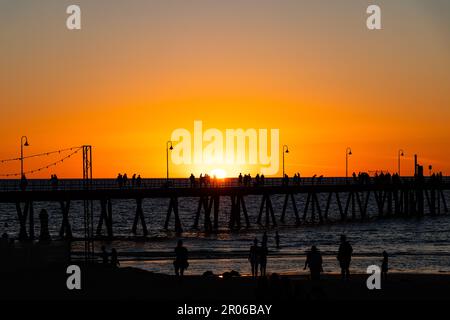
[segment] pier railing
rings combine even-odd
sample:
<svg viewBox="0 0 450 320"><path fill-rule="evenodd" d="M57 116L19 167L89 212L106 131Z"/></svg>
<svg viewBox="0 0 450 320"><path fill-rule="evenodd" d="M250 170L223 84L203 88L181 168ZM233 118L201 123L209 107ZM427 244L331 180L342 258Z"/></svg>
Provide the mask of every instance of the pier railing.
<svg viewBox="0 0 450 320"><path fill-rule="evenodd" d="M129 179L125 185L120 185L116 179L93 179L89 189L98 190L123 189L146 189L169 188L189 188L193 187L197 188L201 187L197 177L194 187L188 178L175 178L171 179L159 178L151 178L149 179L142 179L140 183ZM82 179L59 179L57 184L52 183L49 179L28 179L25 191L69 190L80 190L84 188L84 183ZM335 185L358 184L362 183L353 178L337 177L329 177L319 178L305 177L296 181L294 178L289 178L288 185ZM224 179L211 179L209 184L202 184L202 187L239 187L245 185L239 182L238 178L226 178ZM20 191L20 180L14 179L4 179L0 181L0 192L13 191ZM280 186L287 182L280 178L265 178L263 183L258 183L258 187L265 186L269 187ZM414 177L401 177L401 183L409 183L414 181ZM450 177L446 176L441 178L441 183L450 184ZM377 184L376 179L372 177L363 184ZM257 183L253 177L248 186L253 186ZM425 177L425 182L429 181L430 177Z"/></svg>

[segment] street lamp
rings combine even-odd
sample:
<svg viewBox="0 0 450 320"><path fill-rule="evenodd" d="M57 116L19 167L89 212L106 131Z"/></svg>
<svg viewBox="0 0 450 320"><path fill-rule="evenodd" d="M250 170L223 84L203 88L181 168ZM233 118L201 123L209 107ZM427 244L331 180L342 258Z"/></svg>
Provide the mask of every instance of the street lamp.
<svg viewBox="0 0 450 320"><path fill-rule="evenodd" d="M289 153L289 150L287 145L283 145L283 159L282 157L283 163L283 179L285 176L285 153Z"/></svg>
<svg viewBox="0 0 450 320"><path fill-rule="evenodd" d="M28 140L26 136L22 136L21 139L21 153L20 157L21 163L21 178L23 177L24 173L24 164L23 147L25 146L29 146Z"/></svg>
<svg viewBox="0 0 450 320"><path fill-rule="evenodd" d="M348 178L348 156L351 156L352 155L352 151L350 147L347 147L346 150L346 178Z"/></svg>
<svg viewBox="0 0 450 320"><path fill-rule="evenodd" d="M401 160L400 162L401 157L405 156L404 155L404 151L401 149L399 149L398 152L398 174L400 177L401 167Z"/></svg>
<svg viewBox="0 0 450 320"><path fill-rule="evenodd" d="M169 155L169 150L173 150L172 141L167 141L166 146L166 170L167 182L169 179L169 159L168 161Z"/></svg>

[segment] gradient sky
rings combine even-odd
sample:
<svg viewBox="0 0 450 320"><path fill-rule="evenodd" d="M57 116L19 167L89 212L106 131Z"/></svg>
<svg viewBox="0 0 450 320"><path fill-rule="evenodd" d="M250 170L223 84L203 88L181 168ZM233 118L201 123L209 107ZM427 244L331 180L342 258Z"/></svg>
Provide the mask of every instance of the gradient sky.
<svg viewBox="0 0 450 320"><path fill-rule="evenodd" d="M118 172L139 173L146 177L165 177L165 144L175 128L192 129L194 120L202 120L206 128L280 128L280 144L288 144L291 151L285 160L288 174L340 176L345 175L345 148L351 146L350 171L387 170L396 172L398 148L404 149L406 154L402 161L402 174L412 174L413 154L417 153L423 165L433 164L435 170L450 174L450 33L450 2L446 0L345 1L235 0L120 0L53 0L0 0L0 132L1 138L0 159L19 156L20 136L28 135L31 146L25 149L28 154L85 144L94 145L94 177L114 177ZM29 177L47 177L53 172L62 177L81 177L82 160L79 155L58 168ZM370 31L365 27L366 9L369 4L379 4L382 10L382 31ZM82 31L66 30L66 6L77 3L82 8ZM197 174L206 168L170 165L174 176L187 176L191 171ZM26 171L57 159L49 158L26 161ZM18 162L0 165L0 173L19 172ZM228 174L246 170L236 166Z"/></svg>

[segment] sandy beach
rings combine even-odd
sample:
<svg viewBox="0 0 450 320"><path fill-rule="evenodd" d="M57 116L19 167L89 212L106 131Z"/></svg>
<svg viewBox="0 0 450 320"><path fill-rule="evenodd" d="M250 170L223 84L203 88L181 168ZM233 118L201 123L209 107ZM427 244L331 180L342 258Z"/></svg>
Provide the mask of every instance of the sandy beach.
<svg viewBox="0 0 450 320"><path fill-rule="evenodd" d="M25 299L58 300L92 300L116 299L183 302L197 302L253 301L314 300L358 300L362 301L399 300L450 300L450 274L390 274L388 280L382 282L382 290L368 290L366 286L367 275L354 273L349 281L342 281L337 274L325 274L319 282L311 282L306 276L295 275L254 279L250 277L232 277L228 278L196 276L186 276L182 279L167 275L153 273L129 267L125 268L113 269L97 266L89 269L82 268L82 289L69 291L66 286L67 273L64 267L57 267L31 271L16 271L2 272L0 276L2 287L0 299L5 300Z"/></svg>

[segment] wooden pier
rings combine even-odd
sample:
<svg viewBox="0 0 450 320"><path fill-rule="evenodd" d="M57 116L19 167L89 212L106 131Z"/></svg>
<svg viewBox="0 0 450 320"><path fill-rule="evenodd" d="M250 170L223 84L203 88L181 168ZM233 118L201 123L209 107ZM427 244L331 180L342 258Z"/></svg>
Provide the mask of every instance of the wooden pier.
<svg viewBox="0 0 450 320"><path fill-rule="evenodd" d="M30 189L22 190L12 187L0 188L0 203L12 203L16 205L19 227L19 239L35 239L34 224L34 202L58 202L61 208L62 222L59 235L65 240L73 237L69 218L71 201L93 202L98 201L100 205L99 219L96 223L95 234L98 237L114 238L114 218L112 200L123 199L133 199L136 203L135 217L131 229L132 234L136 234L140 223L143 236L149 235L144 216L143 200L151 198L168 198L168 208L163 229L172 229L178 233L183 233L183 224L180 217L179 203L184 198L198 198L198 204L192 228L200 229L200 220L203 216L202 229L207 232L213 232L219 229L220 199L226 197L230 199L231 205L227 227L231 230L250 228L253 224L272 227L285 222L288 206L292 207L296 226L305 223L324 223L328 222L330 209L332 202L337 206L340 219L344 221L369 218L368 209L369 199L374 198L377 209L376 217L402 216L401 217L432 215L449 213L444 192L450 190L450 180L445 177L440 180L425 179L418 181L412 178L406 178L397 183L361 183L341 178L330 178L318 183L312 180L305 179L296 184L283 184L280 179L266 179L265 185L256 185L246 186L238 185L236 179L228 179L220 184L204 187L191 187L187 179L174 179L168 184L164 180L149 179L139 186L129 186L119 187L114 184L114 180L107 180L106 184L95 180L89 185L77 185L72 181L63 181L56 187L47 187L45 180L35 184L31 183ZM247 196L261 196L261 202L256 221L250 221L246 201ZM281 212L275 212L271 198L276 195L284 195L284 203ZM306 198L305 206L301 209L294 196L298 194L304 194ZM319 201L319 195L325 195L326 201Z"/></svg>

